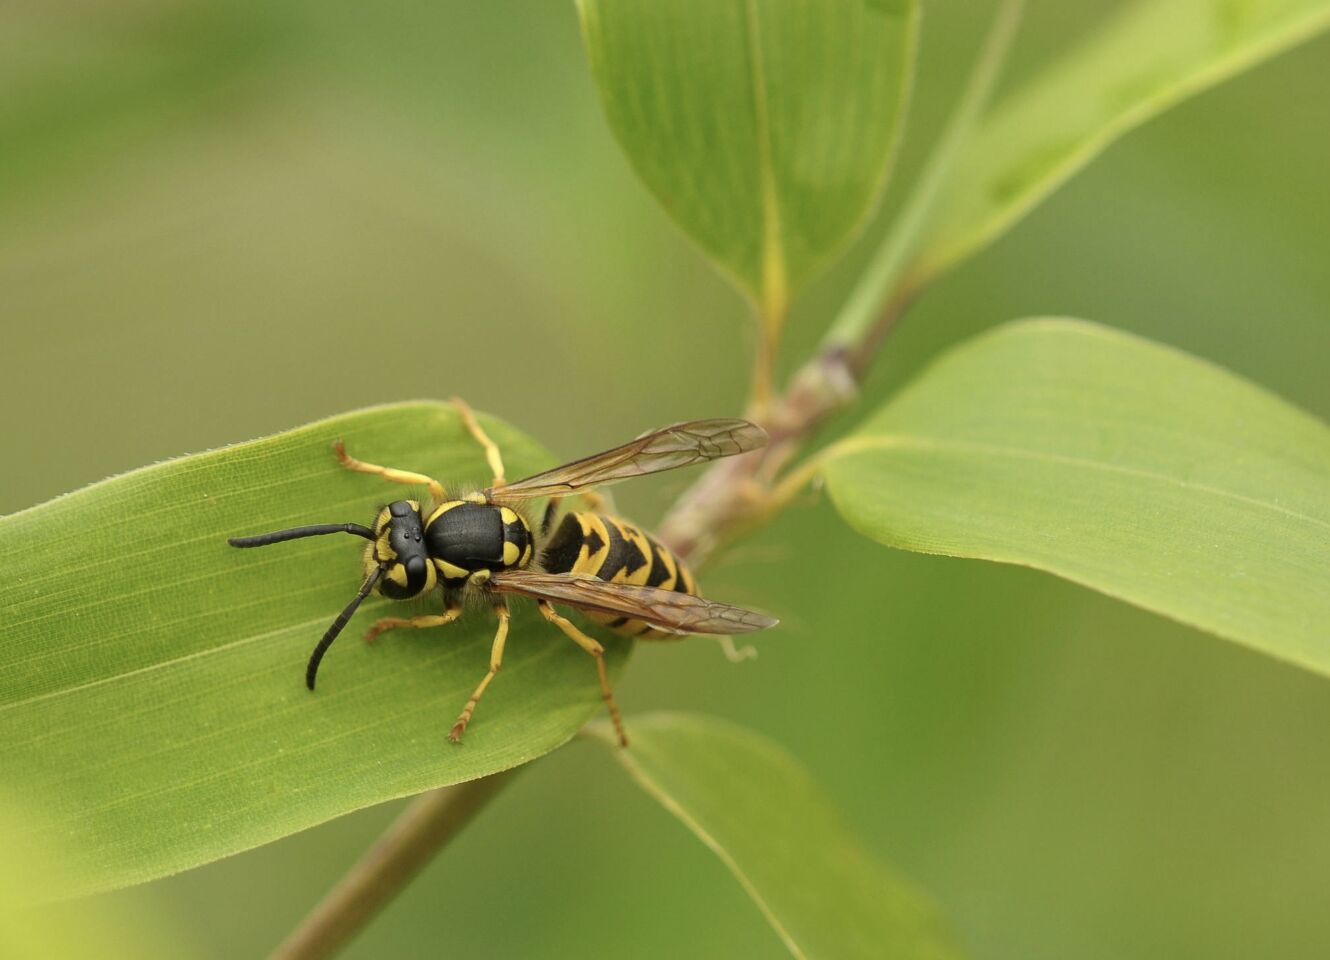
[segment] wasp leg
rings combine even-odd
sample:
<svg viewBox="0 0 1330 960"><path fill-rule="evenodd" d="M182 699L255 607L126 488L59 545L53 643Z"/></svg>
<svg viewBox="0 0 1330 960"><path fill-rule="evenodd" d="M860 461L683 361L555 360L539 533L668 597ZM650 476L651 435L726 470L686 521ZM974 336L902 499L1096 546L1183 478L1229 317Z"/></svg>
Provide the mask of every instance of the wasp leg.
<svg viewBox="0 0 1330 960"><path fill-rule="evenodd" d="M584 634L573 624L555 611L548 601L539 600L538 604L541 614L580 647L596 658L598 674L603 698L611 717L621 747L627 747L629 742L624 727L621 715L610 685L604 657L604 648L600 643Z"/></svg>
<svg viewBox="0 0 1330 960"><path fill-rule="evenodd" d="M509 624L510 615L505 601L497 597L494 601L494 609L499 621L498 626L492 645L489 670L470 697L450 731L449 738L453 743L459 743L470 721L479 700L501 667Z"/></svg>
<svg viewBox="0 0 1330 960"><path fill-rule="evenodd" d="M738 647L731 636L726 635L716 637L728 661L732 663L739 663L749 659L754 659L759 655L756 648L749 644Z"/></svg>
<svg viewBox="0 0 1330 960"><path fill-rule="evenodd" d="M446 625L458 619L463 613L461 603L451 599L447 603L445 610L442 614L413 616L408 618L384 617L375 622L366 633L364 639L366 643L372 643L379 635L388 630L399 628L426 628Z"/></svg>
<svg viewBox="0 0 1330 960"><path fill-rule="evenodd" d="M343 442L339 439L333 445L341 465L345 468L354 471L379 475L391 482L409 485L427 485L436 506L447 499L444 487L436 480L426 475L365 462L355 459L346 453Z"/></svg>
<svg viewBox="0 0 1330 960"><path fill-rule="evenodd" d="M458 411L467 430L484 449L487 462L493 475L491 487L500 487L506 484L505 470L500 450L479 424L474 412L468 404L459 397L453 397L451 401Z"/></svg>

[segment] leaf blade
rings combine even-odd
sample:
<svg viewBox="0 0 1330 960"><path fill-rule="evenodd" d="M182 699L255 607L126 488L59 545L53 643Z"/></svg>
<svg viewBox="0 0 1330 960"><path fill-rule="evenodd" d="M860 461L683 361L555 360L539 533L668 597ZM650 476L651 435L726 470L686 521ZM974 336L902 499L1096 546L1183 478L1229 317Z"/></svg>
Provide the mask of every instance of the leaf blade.
<svg viewBox="0 0 1330 960"><path fill-rule="evenodd" d="M595 723L590 729L637 784L674 815L724 862L795 957L956 957L933 908L922 896L890 874L861 850L840 822L833 806L798 762L778 746L742 728L707 717L658 712L633 719L631 748L619 749L607 724Z"/></svg>
<svg viewBox="0 0 1330 960"><path fill-rule="evenodd" d="M139 882L237 852L367 805L516 766L560 746L598 709L598 686L590 659L541 627L529 610L515 617L502 677L493 684L462 746L447 743L447 728L486 669L493 622L476 613L444 629L387 635L369 649L358 638L373 617L412 605L369 600L325 661L317 695L304 691L303 663L322 631L359 586L359 540L328 536L243 552L227 547L225 537L312 522L369 519L377 505L410 490L338 468L329 445L340 436L354 453L453 479L487 477L482 456L447 405L417 402L356 412L264 439L144 468L0 520L0 606L11 612L0 651L0 752L20 803L52 813L46 829L86 853L87 867L67 879L69 895ZM486 420L514 472L549 466L549 455L502 423ZM611 644L612 658L621 664L627 645Z"/></svg>
<svg viewBox="0 0 1330 960"><path fill-rule="evenodd" d="M912 270L925 279L935 277L995 240L1120 137L1178 103L1272 57L1330 27L1330 3L1325 0L1261 0L1240 4L1217 4L1207 0L1139 0L1121 7L1102 27L1065 52L1055 64L997 104L979 126L952 178Z"/></svg>
<svg viewBox="0 0 1330 960"><path fill-rule="evenodd" d="M1019 321L953 349L887 404L826 465L828 487L837 509L860 532L894 547L1033 566L1318 672L1330 673L1330 647L1324 626L1330 619L1330 427L1229 372L1171 349L1091 324L1061 320Z"/></svg>
<svg viewBox="0 0 1330 960"><path fill-rule="evenodd" d="M578 5L592 72L611 128L639 176L678 224L769 315L779 315L810 276L863 225L884 183L899 130L912 70L918 18L914 0L888 5L839 0L832 4L793 3L788 0L700 0L662 5L629 3L624 0L580 0Z"/></svg>

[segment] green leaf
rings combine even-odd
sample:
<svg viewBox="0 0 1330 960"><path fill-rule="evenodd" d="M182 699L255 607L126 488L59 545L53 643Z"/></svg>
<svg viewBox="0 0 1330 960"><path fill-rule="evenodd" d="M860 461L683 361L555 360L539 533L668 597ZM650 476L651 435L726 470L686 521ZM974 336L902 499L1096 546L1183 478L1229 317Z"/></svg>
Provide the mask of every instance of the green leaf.
<svg viewBox="0 0 1330 960"><path fill-rule="evenodd" d="M592 70L611 128L640 176L674 219L770 316L778 316L818 266L846 242L867 217L882 186L900 127L913 68L918 9L915 0L871 3L864 0L678 0L648 4L639 0L578 0Z"/></svg>
<svg viewBox="0 0 1330 960"><path fill-rule="evenodd" d="M304 689L304 663L324 630L360 586L362 540L345 536L320 537L243 551L228 547L225 538L316 522L370 522L378 505L414 491L338 467L329 444L338 437L360 458L474 483L488 477L483 457L449 405L415 403L362 410L271 437L138 470L0 520L0 608L6 611L0 654L0 750L6 782L25 809L45 809L61 845L82 851L87 865L69 878L69 893L107 888L158 877L270 841L363 806L520 765L563 744L600 706L594 662L520 603L510 632L504 664L460 746L446 740L451 723L486 670L495 620L479 609L449 627L388 633L369 647L359 637L376 616L434 610L438 602L369 600L322 663L317 694ZM546 467L551 458L505 424L485 419L514 476ZM614 643L610 653L621 661L628 645Z"/></svg>
<svg viewBox="0 0 1330 960"><path fill-rule="evenodd" d="M149 899L112 904L104 900L82 901L75 905L39 908L33 906L67 888L67 882L61 879L79 857L64 847L34 847L29 842L36 832L32 815L18 809L8 795L0 795L0 835L5 838L4 870L0 872L0 956L10 960L124 960L147 957L167 957L184 960L197 954L174 935Z"/></svg>
<svg viewBox="0 0 1330 960"><path fill-rule="evenodd" d="M1330 0L1140 0L1126 5L1080 42L1069 46L1059 59L995 107L977 129L954 176L915 267L915 277L931 278L993 241L1119 137L1181 101L1271 57L1330 26Z"/></svg>
<svg viewBox="0 0 1330 960"><path fill-rule="evenodd" d="M712 850L730 870L795 957L940 958L957 956L931 903L872 859L844 827L835 808L797 761L777 745L749 731L714 719L687 714L660 713L630 718L631 748L618 750L609 724L597 723L590 728L636 782Z"/></svg>
<svg viewBox="0 0 1330 960"><path fill-rule="evenodd" d="M1235 375L1175 350L1091 324L1066 320L1031 320L1011 324L964 344L942 357L867 422L856 436L833 448L824 471L833 502L852 526L878 542L911 550L1000 561L1039 568L1315 671L1330 674L1330 427Z"/></svg>

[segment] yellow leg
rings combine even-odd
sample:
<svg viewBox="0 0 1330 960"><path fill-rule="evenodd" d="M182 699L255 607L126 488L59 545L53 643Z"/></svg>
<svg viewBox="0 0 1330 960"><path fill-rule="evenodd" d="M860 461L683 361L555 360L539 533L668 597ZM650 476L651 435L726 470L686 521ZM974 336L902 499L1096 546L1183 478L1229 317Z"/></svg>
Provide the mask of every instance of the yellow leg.
<svg viewBox="0 0 1330 960"><path fill-rule="evenodd" d="M375 474L395 483L410 485L422 485L427 486L436 506L447 499L444 488L437 480L425 475L365 462L355 459L346 453L343 442L339 439L333 444L341 466L352 471Z"/></svg>
<svg viewBox="0 0 1330 960"><path fill-rule="evenodd" d="M364 639L366 643L372 643L379 635L388 630L399 628L426 628L446 625L458 619L463 609L459 606L449 606L443 614L414 616L409 618L399 618L391 617L381 618L372 625L366 633Z"/></svg>
<svg viewBox="0 0 1330 960"><path fill-rule="evenodd" d="M749 644L737 648L732 636L727 635L716 636L727 659L732 663L738 663L748 659L752 659L758 657L758 652L756 648Z"/></svg>
<svg viewBox="0 0 1330 960"><path fill-rule="evenodd" d="M603 654L605 650L600 643L584 634L573 624L555 611L548 601L540 600L538 604L542 615L582 648L596 658L598 672L602 695L617 733L620 746L627 747L629 743L620 713L609 682L607 670Z"/></svg>
<svg viewBox="0 0 1330 960"><path fill-rule="evenodd" d="M484 432L470 406L459 397L453 397L451 401L458 411L467 430L484 449L487 462L493 475L491 487L500 487L506 485L505 470L500 450L491 438Z"/></svg>
<svg viewBox="0 0 1330 960"><path fill-rule="evenodd" d="M450 731L449 738L453 743L459 743L471 719L479 700L501 667L508 629L510 615L505 602L497 599L494 609L499 621L497 630L492 645L489 670L467 702Z"/></svg>

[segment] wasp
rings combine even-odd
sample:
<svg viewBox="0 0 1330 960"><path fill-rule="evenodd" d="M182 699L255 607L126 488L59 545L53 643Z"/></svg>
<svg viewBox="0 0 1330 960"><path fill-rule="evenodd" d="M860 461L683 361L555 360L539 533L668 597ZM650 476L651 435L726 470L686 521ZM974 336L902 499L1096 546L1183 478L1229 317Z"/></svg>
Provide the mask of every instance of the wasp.
<svg viewBox="0 0 1330 960"><path fill-rule="evenodd" d="M768 442L764 430L742 419L697 420L650 431L622 445L511 483L506 482L502 454L465 403L454 399L464 427L483 449L493 480L481 491L453 496L433 477L354 459L339 440L333 445L341 465L349 470L377 475L394 483L427 487L432 501L427 509L417 500L397 500L380 509L371 527L350 523L312 525L227 540L232 547L253 548L308 537L345 533L369 540L363 554L364 579L357 594L331 624L310 655L305 684L313 692L321 659L371 592L399 601L438 591L443 601L443 613L381 618L367 630L367 642L389 629L441 627L460 618L468 594L481 596L498 618L488 669L449 731L452 742L460 742L481 698L501 668L510 617L505 594L534 598L543 617L595 659L601 692L622 746L629 743L608 677L603 646L555 610L554 603L573 607L617 634L655 639L695 634L735 635L765 629L778 623L768 616L700 597L695 578L682 559L638 527L605 511L594 487L755 450ZM522 510L523 503L548 497L542 521L534 527ZM591 509L566 512L555 528L561 499L577 494Z"/></svg>

